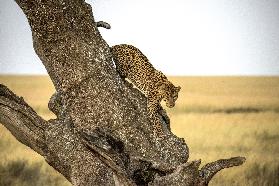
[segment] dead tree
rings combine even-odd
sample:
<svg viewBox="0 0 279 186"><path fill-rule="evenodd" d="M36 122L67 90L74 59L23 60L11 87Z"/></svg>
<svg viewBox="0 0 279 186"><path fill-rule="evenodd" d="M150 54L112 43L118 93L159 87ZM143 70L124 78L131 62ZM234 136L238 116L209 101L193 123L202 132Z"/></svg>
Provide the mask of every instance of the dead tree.
<svg viewBox="0 0 279 186"><path fill-rule="evenodd" d="M184 140L175 136L169 129L169 119L163 109L158 114L166 135L162 138L157 138L152 131L152 125L148 117L146 105L146 97L136 89L131 87L120 78L113 65L110 49L99 33L98 26L110 26L103 22L95 23L91 6L83 0L15 0L26 16L31 27L34 49L44 65L55 87L57 93L50 99L49 108L57 115L57 119L46 121L39 116L22 98L17 96L2 84L0 88L0 122L22 143L28 146L45 158L46 162L63 175L74 185L162 185L207 185L211 179L219 170L233 166L241 165L246 159L242 157L238 157L216 161L199 168L200 160L187 163L189 151Z"/></svg>

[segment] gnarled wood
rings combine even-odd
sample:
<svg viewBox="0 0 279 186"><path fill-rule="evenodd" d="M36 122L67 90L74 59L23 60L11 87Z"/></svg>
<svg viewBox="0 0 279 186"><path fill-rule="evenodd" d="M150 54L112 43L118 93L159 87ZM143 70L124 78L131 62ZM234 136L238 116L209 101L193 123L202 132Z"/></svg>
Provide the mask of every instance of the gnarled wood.
<svg viewBox="0 0 279 186"><path fill-rule="evenodd" d="M189 154L188 148L184 140L173 135L170 130L168 117L163 108L159 109L158 114L162 127L166 129L166 135L162 138L158 138L153 132L152 124L148 117L146 105L147 101L145 96L127 82L121 79L113 66L109 47L100 35L97 26L109 26L103 22L96 23L93 18L91 6L81 0L15 0L26 16L31 27L34 48L48 72L57 92L50 100L49 107L57 116L56 120L45 121L36 114L33 109L4 86L0 86L0 122L10 130L17 139L43 156L47 162L63 175L74 185L185 185L206 185L215 173L224 168L240 165L245 159L221 160L207 165L199 170L200 161L187 162Z"/></svg>
<svg viewBox="0 0 279 186"><path fill-rule="evenodd" d="M38 153L43 156L45 155L46 151L45 139L44 132L47 126L47 121L44 120L39 116L36 113L32 108L27 105L22 97L18 97L5 86L0 84L0 123L3 123L8 130L22 143L28 146Z"/></svg>

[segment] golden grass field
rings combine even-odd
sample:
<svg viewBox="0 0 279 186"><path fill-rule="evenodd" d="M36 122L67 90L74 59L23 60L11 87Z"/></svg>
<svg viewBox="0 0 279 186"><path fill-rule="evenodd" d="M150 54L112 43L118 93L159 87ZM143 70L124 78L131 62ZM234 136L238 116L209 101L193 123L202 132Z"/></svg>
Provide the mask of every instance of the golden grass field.
<svg viewBox="0 0 279 186"><path fill-rule="evenodd" d="M170 77L175 85L180 85L182 89L179 95L176 107L172 109L167 109L171 119L171 127L173 132L180 137L184 137L190 149L190 160L201 159L203 164L223 158L228 158L234 156L244 156L248 159L244 165L224 170L215 176L210 185L235 186L279 186L279 77ZM39 185L63 186L70 185L65 179L44 162L43 158L38 155L28 148L16 141L14 137L0 124L0 185L12 185L16 186ZM38 76L0 76L0 83L6 85L19 96L24 97L25 101L33 107L40 115L46 119L55 117L47 108L48 101L54 89L48 77Z"/></svg>

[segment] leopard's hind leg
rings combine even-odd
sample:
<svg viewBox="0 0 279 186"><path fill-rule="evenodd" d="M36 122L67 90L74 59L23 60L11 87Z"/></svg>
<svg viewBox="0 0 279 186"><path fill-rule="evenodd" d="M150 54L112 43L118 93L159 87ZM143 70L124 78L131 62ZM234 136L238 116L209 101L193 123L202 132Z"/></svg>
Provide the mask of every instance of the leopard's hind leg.
<svg viewBox="0 0 279 186"><path fill-rule="evenodd" d="M123 68L118 65L116 65L116 69L119 75L122 79L125 79L127 76L128 75L127 72L124 71Z"/></svg>
<svg viewBox="0 0 279 186"><path fill-rule="evenodd" d="M160 138L164 136L165 134L158 111L160 104L160 100L161 102L162 98L155 95L150 95L149 93L147 106L148 110L149 118L153 125L153 131L155 136Z"/></svg>

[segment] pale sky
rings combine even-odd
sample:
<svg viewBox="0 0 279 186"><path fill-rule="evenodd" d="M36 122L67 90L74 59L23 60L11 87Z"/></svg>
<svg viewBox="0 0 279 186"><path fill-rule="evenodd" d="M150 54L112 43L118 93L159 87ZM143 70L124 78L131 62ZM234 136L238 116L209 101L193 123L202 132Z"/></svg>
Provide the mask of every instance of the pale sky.
<svg viewBox="0 0 279 186"><path fill-rule="evenodd" d="M102 35L109 45L124 43L131 44L139 48L149 59L156 68L168 75L279 75L279 0L156 0L86 0L92 5L96 21L102 20L111 23L112 30L100 28ZM24 15L13 0L0 0L0 74L46 74L44 67L33 50L30 28Z"/></svg>

